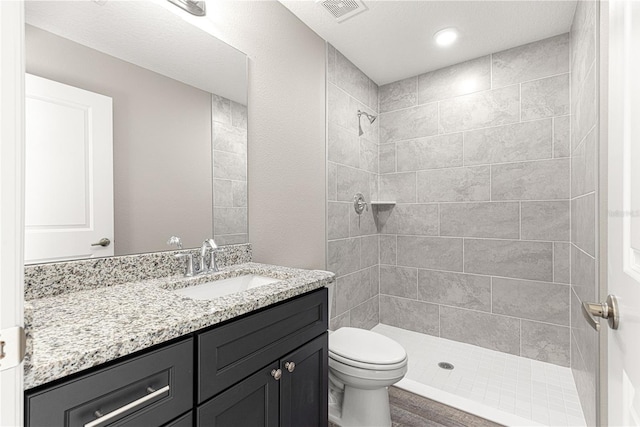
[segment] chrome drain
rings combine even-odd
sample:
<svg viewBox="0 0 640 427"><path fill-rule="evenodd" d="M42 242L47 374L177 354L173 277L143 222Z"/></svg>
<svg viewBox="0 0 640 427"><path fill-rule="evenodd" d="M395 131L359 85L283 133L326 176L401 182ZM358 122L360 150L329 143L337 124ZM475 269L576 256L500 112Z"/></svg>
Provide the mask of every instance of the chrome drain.
<svg viewBox="0 0 640 427"><path fill-rule="evenodd" d="M449 370L453 370L454 369L454 365L450 363L446 362L442 362L438 363L438 366L443 369Z"/></svg>

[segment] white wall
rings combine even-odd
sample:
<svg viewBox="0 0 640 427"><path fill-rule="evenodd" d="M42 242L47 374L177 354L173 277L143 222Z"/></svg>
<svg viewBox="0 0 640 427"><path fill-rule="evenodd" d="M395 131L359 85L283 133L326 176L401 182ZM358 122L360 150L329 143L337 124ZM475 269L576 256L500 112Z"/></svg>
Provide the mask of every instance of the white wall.
<svg viewBox="0 0 640 427"><path fill-rule="evenodd" d="M325 269L325 259L325 45L324 41L277 1L217 1L208 3L207 19L212 22L215 35L248 55L249 63L248 160L249 241L253 244L254 261L306 268Z"/></svg>

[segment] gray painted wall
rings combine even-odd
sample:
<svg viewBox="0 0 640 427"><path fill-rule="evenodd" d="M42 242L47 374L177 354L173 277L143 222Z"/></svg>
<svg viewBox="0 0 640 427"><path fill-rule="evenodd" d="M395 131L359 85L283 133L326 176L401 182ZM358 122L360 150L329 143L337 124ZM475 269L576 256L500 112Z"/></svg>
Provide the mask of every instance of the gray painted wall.
<svg viewBox="0 0 640 427"><path fill-rule="evenodd" d="M572 109L571 170L571 264L572 268L571 281L571 323L572 339L571 366L588 426L596 425L596 396L598 369L598 333L584 321L580 309L582 301L598 301L596 266L599 258L596 249L599 245L597 227L597 167L599 144L597 116L599 108L597 98L598 69L597 64L597 3L592 1L582 1L578 3L571 30L571 103Z"/></svg>
<svg viewBox="0 0 640 427"><path fill-rule="evenodd" d="M248 55L249 63L248 157L249 161L248 177L249 233L255 261L304 268L325 269L326 221L325 216L326 182L325 105L325 42L276 0L256 2L219 1L207 3L208 19L212 20L215 35Z"/></svg>
<svg viewBox="0 0 640 427"><path fill-rule="evenodd" d="M113 98L115 255L167 250L166 239L172 235L180 235L186 248L199 246L205 237L212 233L211 94L31 26L26 25L26 70L30 73L108 96Z"/></svg>

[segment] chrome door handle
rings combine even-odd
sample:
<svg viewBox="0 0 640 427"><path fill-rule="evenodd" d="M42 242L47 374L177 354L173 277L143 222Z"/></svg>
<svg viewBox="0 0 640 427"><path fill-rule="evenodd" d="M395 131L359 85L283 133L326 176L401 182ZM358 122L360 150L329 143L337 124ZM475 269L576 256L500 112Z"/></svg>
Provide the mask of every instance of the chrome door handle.
<svg viewBox="0 0 640 427"><path fill-rule="evenodd" d="M166 392L170 392L170 386L168 385L160 389L152 392L136 400L117 409L102 416L100 416L100 412L96 410L96 414L100 417L90 422L85 424L84 427L95 427L108 421L119 415L136 407ZM148 391L153 389L147 388Z"/></svg>
<svg viewBox="0 0 640 427"><path fill-rule="evenodd" d="M97 242L90 245L92 246L100 246L105 247L109 246L111 242L110 239L106 238L103 238L99 241Z"/></svg>
<svg viewBox="0 0 640 427"><path fill-rule="evenodd" d="M606 302L601 304L599 303L594 303L582 302L582 311L583 315L591 327L598 331L600 330L600 322L595 319L595 317L600 317L607 320L611 329L617 329L619 325L619 312L617 298L613 295L608 295Z"/></svg>

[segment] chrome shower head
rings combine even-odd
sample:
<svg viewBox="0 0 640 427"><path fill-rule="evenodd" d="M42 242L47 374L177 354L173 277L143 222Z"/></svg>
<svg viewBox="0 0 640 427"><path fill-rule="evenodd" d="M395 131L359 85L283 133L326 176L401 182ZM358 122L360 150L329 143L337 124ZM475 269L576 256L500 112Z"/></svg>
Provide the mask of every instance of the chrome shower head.
<svg viewBox="0 0 640 427"><path fill-rule="evenodd" d="M363 131L362 129L360 120L362 115L364 115L369 121L371 125L375 120L376 120L377 116L369 114L366 112L359 110L358 109L357 116L358 114L359 124L359 136L362 136L364 132Z"/></svg>

